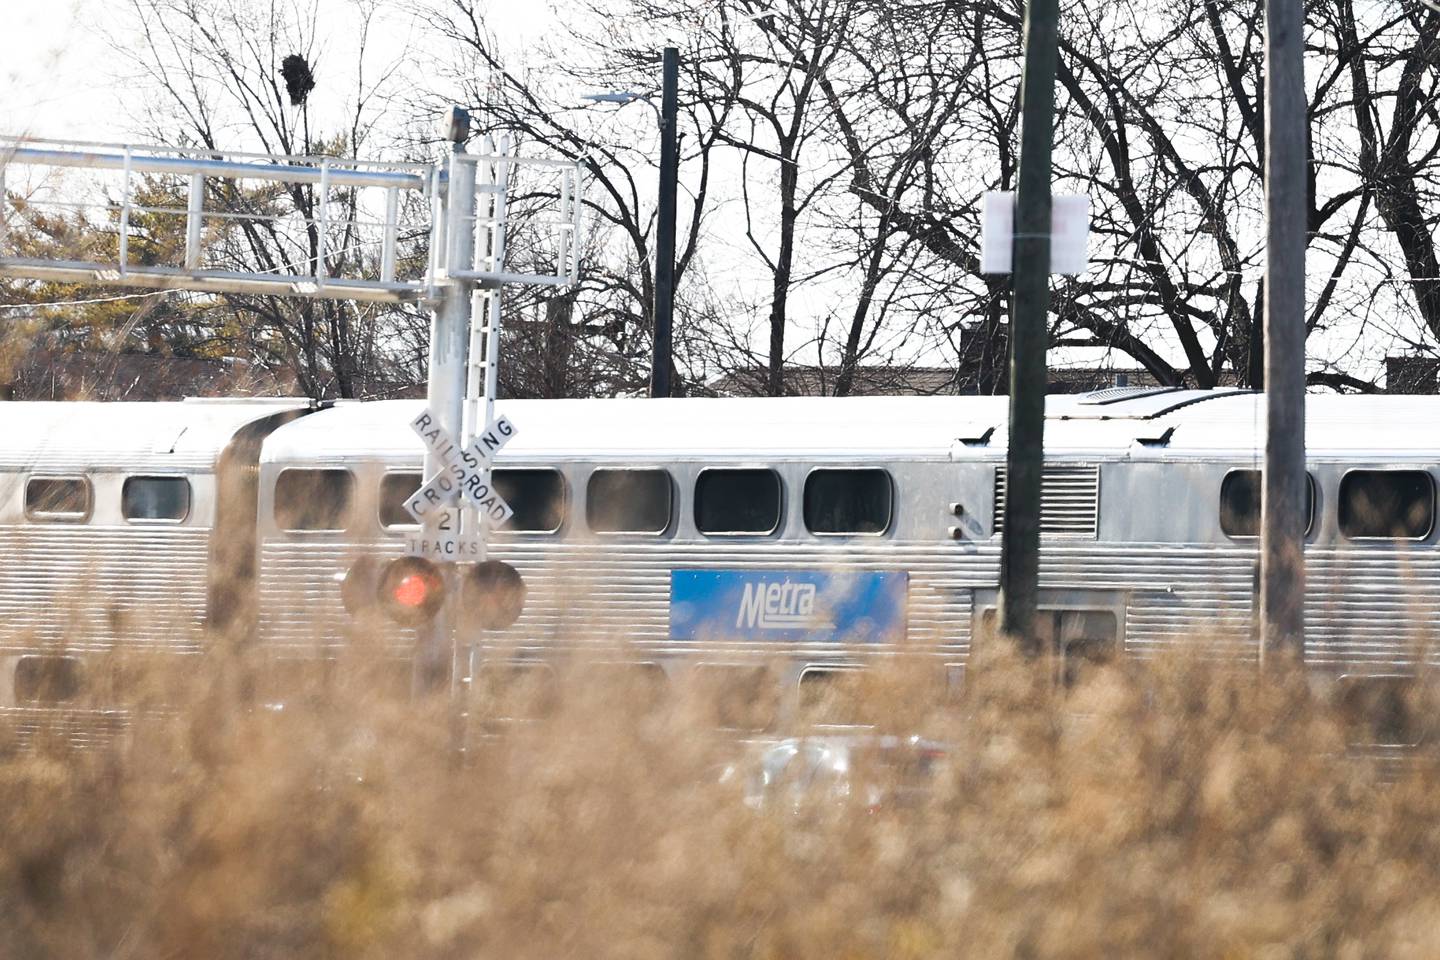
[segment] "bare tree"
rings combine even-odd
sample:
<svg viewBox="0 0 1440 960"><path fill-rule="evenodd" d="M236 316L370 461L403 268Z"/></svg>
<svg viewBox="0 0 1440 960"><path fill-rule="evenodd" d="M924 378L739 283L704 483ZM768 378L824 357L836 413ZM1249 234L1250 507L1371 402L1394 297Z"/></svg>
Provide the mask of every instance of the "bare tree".
<svg viewBox="0 0 1440 960"><path fill-rule="evenodd" d="M1163 384L1259 384L1261 224L1263 145L1259 4L1209 1L1190 5L1100 3L1069 7L1061 41L1056 189L1084 191L1095 204L1093 267L1084 277L1058 282L1052 344L1109 349L1139 363ZM898 5L873 3L851 17L845 55L833 58L820 77L837 140L851 159L849 189L891 233L917 240L928 258L904 279L909 294L925 289L927 277L949 285L925 305L943 331L940 314L970 316L957 361L977 342L1003 352L1003 284L977 277L975 203L981 190L1007 188L1013 167L1020 5L945 1ZM1436 156L1433 112L1435 16L1400 7L1361 38L1345 30L1350 7L1344 3L1312 14L1340 37L1312 57L1312 264L1317 266L1309 324L1316 331L1373 325L1376 303L1397 307L1386 254L1365 244L1379 191L1387 191L1385 223L1396 236L1422 315L1436 275L1425 189ZM1318 348L1311 382L1346 389L1373 389L1374 363L1358 376L1344 369L1347 356ZM1376 104L1393 102L1388 124L1379 119ZM1376 115L1353 121L1355 109Z"/></svg>
<svg viewBox="0 0 1440 960"><path fill-rule="evenodd" d="M612 371L609 391L639 390L648 377L654 295L653 244L656 210L651 185L658 152L635 148L629 140L651 123L643 108L633 108L628 127L611 114L579 111L575 91L605 89L654 90L659 72L660 46L650 41L644 17L624 16L596 7L588 11L603 33L579 31L563 38L567 53L546 58L554 68L547 82L533 81L520 69L512 68L473 0L449 0L428 14L429 25L454 46L455 72L482 127L511 131L526 146L584 162L591 182L585 202L598 226L587 240L587 264L582 283L555 309L546 307L547 329L562 321L571 327L556 345L585 345L587 355ZM734 97L687 98L681 107L684 184L680 208L681 225L675 278L681 297L678 320L685 322L684 289L702 237L702 226L708 208L713 153ZM688 49L681 62L693 72L695 60ZM654 130L637 134L642 142L654 142ZM686 362L684 351L676 351L677 364ZM509 326L529 323L522 315ZM680 388L691 378L681 375Z"/></svg>
<svg viewBox="0 0 1440 960"><path fill-rule="evenodd" d="M602 89L654 90L661 47L682 45L682 178L677 360L689 388L724 370L759 393L786 392L786 364L813 356L824 391L852 393L862 367L950 363L958 390L1004 389L1006 280L978 275L978 200L984 191L1010 188L1015 167L1021 4L1016 0L680 0L597 0L577 12L571 34L554 40L544 78L511 64L472 0L438 0L424 16L484 126L515 131L527 146L585 161L595 222L581 285L564 295L519 290L507 301L507 391L547 396L638 390L648 374L654 291L655 153L642 106L619 114L577 110L577 92ZM1063 351L1098 351L1113 363L1139 365L1162 384L1260 385L1264 138L1260 0L1199 0L1187 4L1104 0L1067 7L1058 74L1056 189L1087 193L1094 206L1091 270L1056 282L1051 343ZM1440 253L1434 244L1440 15L1406 4L1339 1L1310 8L1310 382L1339 389L1375 389L1384 352L1440 349ZM346 127L312 135L305 98L295 104L283 71L286 55L312 63L314 19L230 0L217 10L193 0L129 0L146 31L145 71L166 99L154 125L213 148L234 119L266 150L353 155L374 138L379 82L357 81ZM374 394L417 375L424 326L403 312L236 297L227 301L256 333L250 348L294 365L311 393ZM227 197L233 205L291 204L311 224L295 251L254 227L234 231L235 257L269 267L318 255L314 192L298 187L283 197ZM362 39L375 7L359 6Z"/></svg>
<svg viewBox="0 0 1440 960"><path fill-rule="evenodd" d="M354 64L318 64L321 41L318 0L284 5L248 0L129 0L125 39L116 43L153 95L143 117L148 132L162 141L220 151L235 148L237 139L270 154L356 158L374 147L375 127L383 115L385 88L398 66L392 62L370 77L368 48L380 7L378 0L356 0L343 28L355 34L357 50ZM386 395L412 388L422 374L424 317L412 309L341 301L227 294L223 298L240 349L293 372L302 390L313 397ZM233 182L211 182L207 201L237 216L224 227L223 247L243 269L280 273L315 269L322 256L326 271L342 273L379 251L366 249L356 234L362 214L358 190L331 191L323 198L312 183L248 191ZM324 133L312 129L310 107L315 90L327 90L343 120ZM423 238L414 238L408 255L423 259Z"/></svg>

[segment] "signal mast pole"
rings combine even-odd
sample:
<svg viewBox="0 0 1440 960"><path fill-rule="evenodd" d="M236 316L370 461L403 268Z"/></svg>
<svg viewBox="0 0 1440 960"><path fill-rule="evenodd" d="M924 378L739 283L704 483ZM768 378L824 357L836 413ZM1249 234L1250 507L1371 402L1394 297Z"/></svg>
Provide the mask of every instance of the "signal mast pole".
<svg viewBox="0 0 1440 960"><path fill-rule="evenodd" d="M462 434L472 310L472 283L446 282L439 307L432 312L428 363L427 406L451 437ZM476 164L458 161L470 132L470 114L459 106L452 107L447 132L452 149L444 198L445 210L444 250L438 253L439 263L469 267L473 262ZM444 603L431 622L422 628L415 664L415 693L420 694L442 690L452 677L454 603ZM433 511L425 523L425 535L432 538L441 532L443 524L458 534L461 519L459 507ZM423 476L432 477L445 466L434 453L426 452ZM444 564L447 596L454 596L460 587L452 564Z"/></svg>
<svg viewBox="0 0 1440 960"><path fill-rule="evenodd" d="M1051 241L1051 191L1055 70L1058 53L1058 0L1030 0L1025 4L1021 142L1014 222L1013 255L1013 299L1010 329L1009 386L1009 427L1000 580L1000 631L1017 639L1027 655L1041 653L1037 627L1041 495Z"/></svg>

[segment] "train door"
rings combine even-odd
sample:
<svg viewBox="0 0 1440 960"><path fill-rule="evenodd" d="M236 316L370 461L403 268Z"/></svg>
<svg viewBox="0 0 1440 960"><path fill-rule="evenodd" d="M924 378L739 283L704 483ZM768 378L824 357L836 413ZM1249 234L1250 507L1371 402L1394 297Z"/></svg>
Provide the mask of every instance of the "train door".
<svg viewBox="0 0 1440 960"><path fill-rule="evenodd" d="M1055 681L1062 686L1072 686L1087 666L1108 662L1123 652L1125 602L1124 593L1117 591L1066 590L1042 590L1040 594L1038 631L1045 646L1055 654ZM974 596L972 632L974 646L994 642L998 625L998 590L980 590Z"/></svg>

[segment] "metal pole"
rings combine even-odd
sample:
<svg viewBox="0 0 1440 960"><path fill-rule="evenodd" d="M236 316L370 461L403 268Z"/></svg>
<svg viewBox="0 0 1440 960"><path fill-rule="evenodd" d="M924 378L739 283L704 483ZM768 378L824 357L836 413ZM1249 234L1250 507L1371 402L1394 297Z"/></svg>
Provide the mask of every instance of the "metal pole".
<svg viewBox="0 0 1440 960"><path fill-rule="evenodd" d="M386 204L385 221L382 237L380 280L385 283L393 282L395 278L397 241L399 229L399 190L393 187L386 190Z"/></svg>
<svg viewBox="0 0 1440 960"><path fill-rule="evenodd" d="M1305 357L1305 256L1307 221L1306 160L1307 107L1303 68L1303 0L1266 0L1266 166L1265 175L1267 226L1264 335L1267 426L1262 500L1260 597L1262 657L1283 651L1304 659L1304 539L1307 517L1304 429Z"/></svg>
<svg viewBox="0 0 1440 960"><path fill-rule="evenodd" d="M667 397L671 395L671 349L674 296L675 242L678 171L677 122L678 76L678 48L666 47L663 54L663 75L661 121L661 148L654 315L654 344L650 391L652 397Z"/></svg>
<svg viewBox="0 0 1440 960"><path fill-rule="evenodd" d="M132 194L132 150L128 146L124 149L125 165L122 177L122 198L119 233L118 269L122 277L128 272L129 244L128 237ZM0 187L3 187L3 178L0 178Z"/></svg>
<svg viewBox="0 0 1440 960"><path fill-rule="evenodd" d="M203 223L204 174L197 172L191 174L190 179L187 208L187 223L185 257L184 263L187 270L197 270L200 264Z"/></svg>
<svg viewBox="0 0 1440 960"><path fill-rule="evenodd" d="M1013 298L1010 331L1010 410L1000 580L1000 625L1003 633L1018 639L1023 650L1031 655L1041 652L1037 628L1041 492L1048 322L1054 85L1057 55L1058 0L1029 0L1025 8L1021 141L1013 240Z"/></svg>
<svg viewBox="0 0 1440 960"><path fill-rule="evenodd" d="M463 426L467 355L471 316L471 291L468 284L451 282L444 285L441 302L432 314L428 367L427 406L450 436L460 436ZM445 202L446 272L473 269L473 219L476 201L475 164L459 160L469 128L469 114L457 107L452 110L450 129L452 151ZM451 676L454 604L446 602L429 625L421 629L415 664L415 686L417 694L443 690ZM426 524L427 537L436 535L441 524L450 524L450 530L459 533L459 509L433 511ZM452 564L445 564L447 595L453 595L460 585ZM437 457L427 452L423 475L431 477L443 466Z"/></svg>

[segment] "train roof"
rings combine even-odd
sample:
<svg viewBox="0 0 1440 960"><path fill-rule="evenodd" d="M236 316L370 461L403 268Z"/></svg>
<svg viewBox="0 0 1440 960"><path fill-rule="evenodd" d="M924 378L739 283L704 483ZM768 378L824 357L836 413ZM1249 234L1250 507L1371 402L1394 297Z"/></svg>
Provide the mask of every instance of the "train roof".
<svg viewBox="0 0 1440 960"><path fill-rule="evenodd" d="M1435 426L1440 422L1440 397L1432 396L1315 394L1306 396L1306 451L1309 459L1382 461L1435 460L1440 442ZM1246 393L1178 410L1155 423L1177 427L1164 450L1171 456L1216 457L1228 455L1249 455L1263 450L1267 412L1264 394Z"/></svg>
<svg viewBox="0 0 1440 960"><path fill-rule="evenodd" d="M670 458L725 460L841 460L863 455L900 459L994 458L1005 450L1008 419L1007 396L966 397L728 398L549 400L501 400L496 407L518 426L518 434L499 456L502 461L560 461L577 458L634 462ZM1263 444L1264 395L1232 389L1119 388L1080 395L1047 397L1046 446L1054 455L1144 459L1251 458ZM1440 419L1440 397L1314 395L1307 397L1307 448L1314 457L1432 458L1439 443L1431 427ZM358 457L413 464L422 450L408 424L425 406L421 400L340 404L284 425L267 439L262 461L340 463Z"/></svg>
<svg viewBox="0 0 1440 960"><path fill-rule="evenodd" d="M141 470L167 471L212 469L219 454L242 427L267 417L311 408L308 400L288 398L282 399L198 399L170 402L0 401L0 469L32 471Z"/></svg>
<svg viewBox="0 0 1440 960"><path fill-rule="evenodd" d="M572 460L580 450L587 459L643 460L649 458L821 457L855 451L856 447L913 457L947 457L957 432L973 429L977 434L1004 421L1007 398L868 397L864 398L726 398L559 400L502 400L496 408L516 425L518 433L499 455L502 460ZM385 401L334 407L285 426L267 439L262 461L340 461L359 453L384 459L413 461L422 450L408 423L425 407L423 401Z"/></svg>

